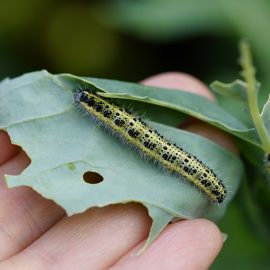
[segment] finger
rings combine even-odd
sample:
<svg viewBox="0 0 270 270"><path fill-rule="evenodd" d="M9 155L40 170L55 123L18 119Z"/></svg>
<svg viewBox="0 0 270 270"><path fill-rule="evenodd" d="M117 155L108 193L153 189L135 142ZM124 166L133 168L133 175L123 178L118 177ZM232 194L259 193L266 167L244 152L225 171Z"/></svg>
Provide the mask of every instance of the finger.
<svg viewBox="0 0 270 270"><path fill-rule="evenodd" d="M124 256L115 264L109 269L113 270L115 269L119 270L123 269L127 270L132 269L157 269L155 270L171 269L200 270L209 268L213 261L220 251L223 241L219 230L212 222L202 219L195 220L188 220L182 221L169 225L146 251L139 256L135 256L145 243L141 243Z"/></svg>
<svg viewBox="0 0 270 270"><path fill-rule="evenodd" d="M18 153L20 149L19 147L11 144L10 139L7 133L3 131L0 130L0 150L1 148L0 155L0 165L4 163L5 162L10 159Z"/></svg>
<svg viewBox="0 0 270 270"><path fill-rule="evenodd" d="M0 198L1 196L0 206L0 261L5 259L15 254L23 249L30 244L41 235L64 215L63 210L51 201L43 198L29 187L19 187L8 189L5 182L4 177L5 174L16 175L20 173L23 169L29 165L30 161L23 151L20 151L18 155L9 160L0 167Z"/></svg>
<svg viewBox="0 0 270 270"><path fill-rule="evenodd" d="M33 244L19 254L6 261L0 265L0 269L7 265L12 265L13 269L83 269L106 269L123 255L140 242L147 236L151 223L145 208L136 204L108 206L103 208L93 208L82 214L63 219Z"/></svg>

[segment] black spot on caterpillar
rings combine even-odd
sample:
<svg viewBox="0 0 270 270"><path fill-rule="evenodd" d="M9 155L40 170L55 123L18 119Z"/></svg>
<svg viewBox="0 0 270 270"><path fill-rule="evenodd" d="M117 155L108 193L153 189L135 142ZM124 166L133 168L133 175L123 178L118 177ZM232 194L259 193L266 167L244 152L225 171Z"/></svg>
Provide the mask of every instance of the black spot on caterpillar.
<svg viewBox="0 0 270 270"><path fill-rule="evenodd" d="M91 118L99 123L104 127L112 131L114 135L135 148L140 153L148 159L159 162L160 166L171 174L182 176L189 182L205 193L212 203L221 203L224 199L226 195L226 190L224 185L221 181L211 169L195 156L182 149L170 142L149 126L142 120L124 108L122 108L114 103L109 98L104 98L88 89L84 89L79 89L75 94L74 99L76 104L86 112Z"/></svg>

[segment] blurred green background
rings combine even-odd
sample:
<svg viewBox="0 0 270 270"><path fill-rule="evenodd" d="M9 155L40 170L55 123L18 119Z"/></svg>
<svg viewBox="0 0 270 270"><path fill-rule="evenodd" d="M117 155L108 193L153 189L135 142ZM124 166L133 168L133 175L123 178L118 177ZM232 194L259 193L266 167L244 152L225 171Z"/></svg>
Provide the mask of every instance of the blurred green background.
<svg viewBox="0 0 270 270"><path fill-rule="evenodd" d="M52 73L71 73L81 76L101 77L129 81L138 81L157 73L168 71L180 71L190 73L199 78L207 84L216 79L229 82L239 77L238 54L238 43L241 38L248 38L251 42L258 71L258 78L263 85L260 95L261 103L266 99L270 88L270 49L270 0L166 0L143 0L79 1L25 0L0 0L0 79L11 77L35 70L46 69ZM260 231L255 232L246 207L243 207L244 196L238 196L230 207L228 213L219 224L222 230L229 235L222 252L211 269L270 269L269 243L266 242ZM244 191L243 185L239 193Z"/></svg>

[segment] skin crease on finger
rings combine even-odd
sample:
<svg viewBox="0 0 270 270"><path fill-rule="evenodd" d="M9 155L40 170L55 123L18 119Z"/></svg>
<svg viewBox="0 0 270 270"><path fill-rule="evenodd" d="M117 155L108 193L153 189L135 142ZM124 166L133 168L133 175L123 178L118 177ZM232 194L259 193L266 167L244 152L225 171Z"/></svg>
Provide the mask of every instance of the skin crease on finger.
<svg viewBox="0 0 270 270"><path fill-rule="evenodd" d="M50 224L38 237L30 235L28 240L29 246L19 253L15 255L19 250L9 253L15 256L0 263L0 270L4 269L61 269L64 265L66 269L73 269L76 267L80 269L104 269L110 265L116 266L120 257L121 269L133 269L131 268L123 268L124 263L128 265L130 256L128 252L137 247L146 238L149 227L149 218L145 209L140 206L132 204L114 206L110 206L94 210L94 215L88 213L92 213L92 209L76 216L62 219L62 215L56 214L54 210L57 206L51 202L50 208L52 209L53 214L47 213L46 218ZM209 221L203 220L190 220L188 221L182 221L168 226L162 234L165 237L159 237L145 254L145 257L152 250L152 256L158 256L166 262L166 250L162 251L163 247L168 249L168 243L170 243L170 248L179 255L178 260L183 260L186 258L181 256L182 253L176 247L185 252L187 247L189 251L194 247L194 253L197 249L197 258L201 258L200 262L201 268L193 268L198 266L196 259L189 260L189 267L184 269L207 269L219 251L222 245L221 234L215 225ZM189 75L178 73L166 73L146 79L143 83L149 85L179 89L191 91L199 90L199 94L205 95L214 100L207 88L199 81L193 78ZM190 235L190 240L187 240L185 248L181 246L181 231L184 230L186 235ZM31 195L30 200L24 207L28 213L39 211L33 206L34 200L30 208L31 200ZM36 217L34 224L40 224L45 221L40 217ZM119 226L119 223L123 218L125 226ZM200 241L196 242L192 237L193 233ZM21 233L13 235L13 239L21 236ZM39 204L45 203L46 199L41 198ZM132 230L129 230L127 224L133 224ZM107 237L105 240L102 232L107 232ZM14 160L13 167L17 166L18 161ZM52 262L55 268L48 268ZM95 263L91 268L89 264L94 261ZM100 224L95 223L95 220L100 220ZM0 224L2 218L0 210ZM170 238L170 234L174 235L174 238ZM195 242L201 244L196 247ZM113 251L107 253L111 247ZM7 172L2 170L2 175ZM107 211L111 214L104 215ZM20 186L16 191L19 193ZM172 256L171 260L177 259ZM155 269L165 269L156 267ZM145 263L141 260L140 264ZM11 223L15 223L13 219ZM17 223L21 223L18 219ZM206 238L212 236L212 238Z"/></svg>

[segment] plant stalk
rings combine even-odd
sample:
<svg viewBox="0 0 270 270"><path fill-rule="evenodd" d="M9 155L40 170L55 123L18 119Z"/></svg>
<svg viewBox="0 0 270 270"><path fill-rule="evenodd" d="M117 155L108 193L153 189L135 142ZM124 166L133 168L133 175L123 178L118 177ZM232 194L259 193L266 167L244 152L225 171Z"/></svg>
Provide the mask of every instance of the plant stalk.
<svg viewBox="0 0 270 270"><path fill-rule="evenodd" d="M243 76L247 84L248 104L251 116L261 141L263 149L266 154L270 154L270 141L269 136L266 129L261 117L258 105L258 98L256 86L255 71L252 60L252 56L249 43L245 40L240 43L240 48L241 64L243 71Z"/></svg>

